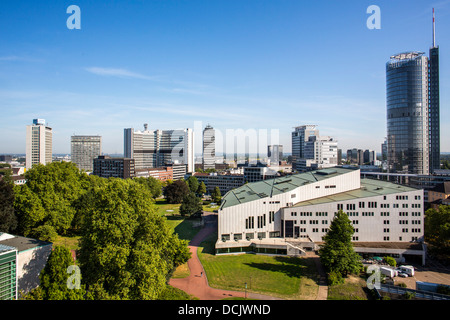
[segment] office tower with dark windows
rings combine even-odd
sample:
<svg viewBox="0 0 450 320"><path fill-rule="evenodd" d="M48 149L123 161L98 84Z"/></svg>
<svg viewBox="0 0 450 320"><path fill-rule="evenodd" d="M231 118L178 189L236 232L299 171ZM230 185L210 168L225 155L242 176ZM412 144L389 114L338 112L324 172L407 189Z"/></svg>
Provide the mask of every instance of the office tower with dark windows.
<svg viewBox="0 0 450 320"><path fill-rule="evenodd" d="M426 57L423 52L407 52L394 55L386 65L387 118L387 156L388 168L389 172L420 174L432 174L434 170L440 167L439 81L439 49L435 43L435 20L433 11L433 43L430 49L430 58Z"/></svg>
<svg viewBox="0 0 450 320"><path fill-rule="evenodd" d="M89 171L93 171L93 160L101 155L101 136L95 135L75 135L71 137L71 161L75 163L80 170Z"/></svg>
<svg viewBox="0 0 450 320"><path fill-rule="evenodd" d="M434 8L433 10L433 31L432 29L433 40L432 45L429 51L428 75L429 85L429 109L428 113L429 117L429 152L430 174L435 170L440 168L440 109L439 86L439 48L436 44L435 37L435 19Z"/></svg>
<svg viewBox="0 0 450 320"><path fill-rule="evenodd" d="M215 132L214 128L209 125L207 125L203 131L203 157L202 161L203 165L203 170L211 169L215 169Z"/></svg>
<svg viewBox="0 0 450 320"><path fill-rule="evenodd" d="M194 172L194 145L193 132L191 128L175 130L148 130L147 124L144 124L144 131L136 131L132 128L128 128L124 129L124 157L134 159L135 163L136 169L153 168L163 167L169 165L177 165L182 164L187 166L187 172Z"/></svg>
<svg viewBox="0 0 450 320"><path fill-rule="evenodd" d="M26 168L29 169L35 164L39 163L44 165L52 162L52 129L46 124L44 119L33 119L32 125L26 125Z"/></svg>

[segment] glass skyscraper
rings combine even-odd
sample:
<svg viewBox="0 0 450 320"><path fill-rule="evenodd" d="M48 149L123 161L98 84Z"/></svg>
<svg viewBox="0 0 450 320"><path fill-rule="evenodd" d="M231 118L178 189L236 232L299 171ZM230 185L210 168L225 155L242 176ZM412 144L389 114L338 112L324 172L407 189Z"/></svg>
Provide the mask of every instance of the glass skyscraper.
<svg viewBox="0 0 450 320"><path fill-rule="evenodd" d="M390 171L399 172L421 174L428 174L429 170L428 125L428 58L421 52L407 52L392 56L386 67L386 77L387 119L388 163Z"/></svg>
<svg viewBox="0 0 450 320"><path fill-rule="evenodd" d="M408 52L394 55L386 65L387 121L387 151L388 169L392 172L420 174L432 174L435 169L440 169L440 122L439 115L440 111L439 92L439 49L435 42L435 19L433 10L433 41L430 51L430 58L425 57L423 52Z"/></svg>

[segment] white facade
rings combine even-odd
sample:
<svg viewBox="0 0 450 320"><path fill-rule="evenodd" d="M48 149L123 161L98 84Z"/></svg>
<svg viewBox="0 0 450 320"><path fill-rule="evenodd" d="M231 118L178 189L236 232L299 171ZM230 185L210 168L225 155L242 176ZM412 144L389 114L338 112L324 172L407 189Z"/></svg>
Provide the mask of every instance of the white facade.
<svg viewBox="0 0 450 320"><path fill-rule="evenodd" d="M194 143L193 130L189 128L177 130L157 130L149 131L146 125L144 131L136 131L132 128L128 128L124 129L124 157L128 158L135 159L135 163L136 169L155 168L173 164L183 164L187 166L187 172L195 172L194 153Z"/></svg>
<svg viewBox="0 0 450 320"><path fill-rule="evenodd" d="M240 246L249 246L252 242L258 245L276 243L283 241L300 241L312 243L323 242L322 238L327 232L336 212L341 209L348 215L355 229L353 242L407 242L423 240L424 227L423 190L414 189L382 181L360 178L360 170L334 168L304 173L245 185L231 191L225 195L218 216L218 238L215 249Z"/></svg>
<svg viewBox="0 0 450 320"><path fill-rule="evenodd" d="M319 136L319 130L313 125L305 125L303 126L296 127L294 132L292 132L292 149L293 165L292 170L302 172L309 170L312 170L328 168L336 166L338 161L338 152L337 141L328 136Z"/></svg>
<svg viewBox="0 0 450 320"><path fill-rule="evenodd" d="M41 119L34 119L32 125L26 125L26 169L29 169L33 166L31 165L40 163L45 165L52 162L52 128L45 125L45 120Z"/></svg>

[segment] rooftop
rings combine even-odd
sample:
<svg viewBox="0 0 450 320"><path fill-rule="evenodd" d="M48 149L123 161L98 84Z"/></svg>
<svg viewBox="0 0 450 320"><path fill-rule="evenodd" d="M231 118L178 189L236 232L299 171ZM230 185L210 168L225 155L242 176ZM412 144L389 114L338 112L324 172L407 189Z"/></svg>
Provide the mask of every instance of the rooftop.
<svg viewBox="0 0 450 320"><path fill-rule="evenodd" d="M343 201L376 196L385 195L396 193L418 190L413 188L384 181L371 179L361 179L361 188L332 195L318 198L306 201L299 202L293 206L298 207L321 204L326 203L339 201Z"/></svg>
<svg viewBox="0 0 450 320"><path fill-rule="evenodd" d="M9 247L16 248L18 252L26 251L26 250L38 247L49 245L51 245L51 243L35 239L19 236L17 236L6 234L7 235L6 237L4 233L1 233L2 237L0 241L0 245L7 247Z"/></svg>
<svg viewBox="0 0 450 320"><path fill-rule="evenodd" d="M248 202L288 192L301 186L333 177L354 171L354 169L350 169L338 167L325 169L290 175L246 184L238 188L231 190L225 194L222 200L222 204L221 209Z"/></svg>

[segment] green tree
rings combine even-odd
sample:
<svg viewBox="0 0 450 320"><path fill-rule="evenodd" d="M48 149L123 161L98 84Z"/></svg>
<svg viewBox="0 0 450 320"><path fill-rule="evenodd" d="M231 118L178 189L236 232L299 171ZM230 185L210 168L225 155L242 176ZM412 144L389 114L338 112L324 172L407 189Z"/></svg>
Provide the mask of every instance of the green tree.
<svg viewBox="0 0 450 320"><path fill-rule="evenodd" d="M196 176L190 176L186 181L189 187L190 191L196 193L199 187L199 182Z"/></svg>
<svg viewBox="0 0 450 320"><path fill-rule="evenodd" d="M17 226L17 219L14 208L14 187L13 183L4 177L3 179L0 179L0 232L7 232L11 233L15 231Z"/></svg>
<svg viewBox="0 0 450 320"><path fill-rule="evenodd" d="M206 191L206 186L204 182L202 181L199 185L199 186L196 193L201 197L205 194L207 190Z"/></svg>
<svg viewBox="0 0 450 320"><path fill-rule="evenodd" d="M328 232L323 238L324 244L319 251L319 256L324 267L328 273L338 273L344 276L360 272L363 268L360 257L354 250L351 241L354 229L347 215L340 209L330 224L330 228Z"/></svg>
<svg viewBox="0 0 450 320"><path fill-rule="evenodd" d="M142 184L148 188L152 194L153 199L154 198L158 198L162 193L162 183L157 179L153 177L144 178L142 177L138 177L140 178L135 178L134 180Z"/></svg>
<svg viewBox="0 0 450 320"><path fill-rule="evenodd" d="M168 203L175 204L181 203L185 195L186 195L190 192L189 188L187 184L184 180L177 180L172 183L168 184L164 189L163 193Z"/></svg>
<svg viewBox="0 0 450 320"><path fill-rule="evenodd" d="M196 194L192 192L191 192L184 197L180 207L179 211L182 216L191 216L201 212L203 207L202 208L202 203L200 198L196 196Z"/></svg>
<svg viewBox="0 0 450 320"><path fill-rule="evenodd" d="M132 180L111 179L106 185L90 190L93 194L91 206L85 212L80 243L79 258L81 269L87 288L95 299L129 299L136 300L157 299L164 289L169 276L177 266L187 261L190 255L187 245L187 241L180 240L177 235L172 232L164 218L158 215L149 190Z"/></svg>
<svg viewBox="0 0 450 320"><path fill-rule="evenodd" d="M216 186L211 194L212 201L218 204L221 202L221 195L220 188Z"/></svg>
<svg viewBox="0 0 450 320"><path fill-rule="evenodd" d="M385 257L384 258L385 262L389 265L395 267L396 267L397 263L395 259L393 257L387 256Z"/></svg>
<svg viewBox="0 0 450 320"><path fill-rule="evenodd" d="M70 251L66 248L62 246L55 246L49 257L45 267L40 274L40 286L32 291L23 299L34 300L84 300L86 292L84 285L81 285L82 276L78 272L80 288L75 287L76 283L70 281L69 277L75 276L75 272L68 272L68 267L74 264Z"/></svg>
<svg viewBox="0 0 450 320"><path fill-rule="evenodd" d="M59 234L66 234L71 226L76 210L74 203L79 197L89 187L89 180L87 175L79 171L75 164L70 162L56 162L45 165L39 164L34 166L25 173L26 184L15 186L14 190L15 194L15 202L14 206L18 219L18 225L20 233L27 236L37 232L37 228L43 225L49 225Z"/></svg>
<svg viewBox="0 0 450 320"><path fill-rule="evenodd" d="M425 217L424 222L425 226L424 231L425 236L425 240L432 245L434 250L438 252L443 253L450 254L450 206L440 205L437 210L432 208L428 209L425 213Z"/></svg>

